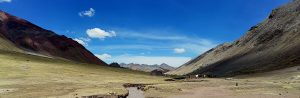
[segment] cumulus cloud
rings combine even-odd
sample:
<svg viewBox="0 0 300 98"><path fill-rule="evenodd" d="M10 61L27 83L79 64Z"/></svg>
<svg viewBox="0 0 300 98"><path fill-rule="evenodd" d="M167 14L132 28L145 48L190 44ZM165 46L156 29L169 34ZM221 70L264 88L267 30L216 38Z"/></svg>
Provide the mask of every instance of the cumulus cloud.
<svg viewBox="0 0 300 98"><path fill-rule="evenodd" d="M12 2L12 0L0 0L0 3L6 2L10 3L8 2Z"/></svg>
<svg viewBox="0 0 300 98"><path fill-rule="evenodd" d="M181 53L185 53L187 51L183 48L176 48L172 51L174 51L174 53L181 54Z"/></svg>
<svg viewBox="0 0 300 98"><path fill-rule="evenodd" d="M108 54L104 53L105 54L96 54L95 56L102 60L107 60L111 58L112 58L112 56Z"/></svg>
<svg viewBox="0 0 300 98"><path fill-rule="evenodd" d="M180 57L164 56L138 56L126 55L122 55L120 56L114 57L109 60L107 60L107 62L111 62L126 63L130 63L147 64L152 64L150 65L156 64L160 64L165 63L171 66L177 67L181 65L182 65L192 59L189 57Z"/></svg>
<svg viewBox="0 0 300 98"><path fill-rule="evenodd" d="M92 29L88 29L86 32L89 37L94 38L105 39L107 37L112 37L116 36L116 33L113 31L106 31L99 28L94 28Z"/></svg>
<svg viewBox="0 0 300 98"><path fill-rule="evenodd" d="M89 17L93 17L95 14L96 13L94 9L92 8L88 9L90 10L79 12L79 16L84 17L85 16Z"/></svg>

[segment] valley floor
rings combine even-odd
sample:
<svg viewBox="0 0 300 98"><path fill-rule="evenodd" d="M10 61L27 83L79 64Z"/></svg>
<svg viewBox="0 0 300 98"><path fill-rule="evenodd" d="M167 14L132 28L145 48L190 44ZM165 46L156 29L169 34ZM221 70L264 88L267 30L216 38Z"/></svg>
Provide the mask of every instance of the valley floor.
<svg viewBox="0 0 300 98"><path fill-rule="evenodd" d="M123 86L123 84L128 83L135 83L150 84L163 83L164 77L156 77L148 75L148 73L134 71L126 69L120 68L114 68L102 66L77 63L60 59L56 59L46 58L25 54L8 52L4 51L0 51L0 98L63 98L81 98L81 96L97 95L102 94L115 93L120 95L128 93L127 91Z"/></svg>
<svg viewBox="0 0 300 98"><path fill-rule="evenodd" d="M300 66L286 69L278 71L270 72L266 73L256 74L249 76L245 75L243 76L239 76L231 78L205 79L200 79L184 80L171 83L165 84L156 85L150 89L146 91L146 96L152 97L175 98L300 98Z"/></svg>
<svg viewBox="0 0 300 98"><path fill-rule="evenodd" d="M234 77L231 79L220 78L216 79L195 79L172 81L164 81L165 77L157 77L151 76L146 73L128 70L127 69L106 67L102 66L77 63L60 59L50 58L46 58L25 54L2 51L0 51L0 98L77 98L84 96L104 94L115 93L119 95L127 93L127 90L122 85L126 83L141 84L152 84L145 87L144 96L152 98L232 98L300 98L300 71L299 67L290 68L288 69L261 74L257 74L249 76L242 76Z"/></svg>

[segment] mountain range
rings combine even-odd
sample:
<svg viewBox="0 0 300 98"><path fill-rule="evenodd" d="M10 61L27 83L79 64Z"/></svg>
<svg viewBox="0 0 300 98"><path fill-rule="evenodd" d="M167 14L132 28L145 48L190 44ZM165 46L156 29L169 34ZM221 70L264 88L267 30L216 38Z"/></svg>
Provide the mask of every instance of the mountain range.
<svg viewBox="0 0 300 98"><path fill-rule="evenodd" d="M134 70L142 71L146 72L150 72L154 70L155 70L159 69L157 70L171 71L175 69L174 67L170 66L167 64L163 63L159 65L157 64L152 65L144 64L140 64L128 63L130 64L121 63L120 66L126 68Z"/></svg>

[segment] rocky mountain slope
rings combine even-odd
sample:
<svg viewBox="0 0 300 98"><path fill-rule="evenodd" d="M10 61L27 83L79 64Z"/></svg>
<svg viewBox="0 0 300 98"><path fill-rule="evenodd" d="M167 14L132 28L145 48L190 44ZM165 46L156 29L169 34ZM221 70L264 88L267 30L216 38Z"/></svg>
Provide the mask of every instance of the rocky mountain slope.
<svg viewBox="0 0 300 98"><path fill-rule="evenodd" d="M166 70L170 71L175 69L175 68L164 63L160 65L155 64L155 65L140 64L128 63L130 64L121 63L120 66L126 68L134 70L142 71L146 72L150 72L157 69L162 70Z"/></svg>
<svg viewBox="0 0 300 98"><path fill-rule="evenodd" d="M243 74L248 74L253 73L270 71L290 67L295 66L300 63L300 0L294 0L288 4L274 10L273 10L268 19L257 25L252 27L246 34L246 35L235 41L231 43L226 43L218 46L206 52L192 60L183 65L177 69L166 74L183 75L204 74L220 76L229 76Z"/></svg>
<svg viewBox="0 0 300 98"><path fill-rule="evenodd" d="M102 65L107 65L107 64L99 59L95 56L93 54L80 44L70 38L68 38L65 36L58 35L51 31L47 30L46 30L27 21L11 15L2 11L0 11L0 49L5 50L14 51L18 51L18 52L22 51L28 53L41 55L54 57L58 57L62 58L79 62L88 63L90 63Z"/></svg>

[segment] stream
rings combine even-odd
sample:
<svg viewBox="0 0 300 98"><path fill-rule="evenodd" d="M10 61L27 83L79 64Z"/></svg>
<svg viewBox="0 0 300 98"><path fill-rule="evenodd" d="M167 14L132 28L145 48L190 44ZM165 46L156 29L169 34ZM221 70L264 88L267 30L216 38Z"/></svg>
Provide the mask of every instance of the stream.
<svg viewBox="0 0 300 98"><path fill-rule="evenodd" d="M83 96L80 98L145 98L144 91L141 89L144 89L145 85L143 84L126 84L122 85L128 90L128 93L125 95L117 95L113 94L107 95L95 95Z"/></svg>
<svg viewBox="0 0 300 98"><path fill-rule="evenodd" d="M128 87L126 88L129 92L128 96L125 98L145 98L144 93L141 89L138 89L138 87Z"/></svg>

